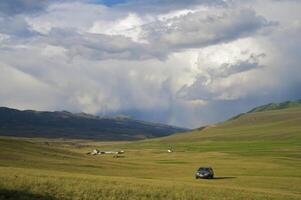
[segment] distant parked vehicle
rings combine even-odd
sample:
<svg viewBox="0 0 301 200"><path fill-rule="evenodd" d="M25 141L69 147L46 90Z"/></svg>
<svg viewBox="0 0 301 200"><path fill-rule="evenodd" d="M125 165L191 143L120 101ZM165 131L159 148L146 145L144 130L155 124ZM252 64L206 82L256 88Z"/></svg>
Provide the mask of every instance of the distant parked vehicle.
<svg viewBox="0 0 301 200"><path fill-rule="evenodd" d="M212 168L210 167L200 167L197 171L195 175L196 180L197 179L201 178L212 179L214 178L214 172Z"/></svg>
<svg viewBox="0 0 301 200"><path fill-rule="evenodd" d="M89 154L94 155L109 154L123 154L126 152L122 150L120 151L101 151L97 149L95 149L91 152L86 153Z"/></svg>

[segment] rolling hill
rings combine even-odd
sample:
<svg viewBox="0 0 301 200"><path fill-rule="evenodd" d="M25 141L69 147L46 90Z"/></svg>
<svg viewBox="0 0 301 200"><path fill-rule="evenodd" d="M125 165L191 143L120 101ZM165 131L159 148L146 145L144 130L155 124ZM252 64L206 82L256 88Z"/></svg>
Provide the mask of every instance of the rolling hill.
<svg viewBox="0 0 301 200"><path fill-rule="evenodd" d="M301 107L301 100L298 100L294 101L287 101L279 103L272 103L257 107L249 111L248 113L258 112L274 110L279 110L284 109L297 107Z"/></svg>
<svg viewBox="0 0 301 200"><path fill-rule="evenodd" d="M286 199L297 200L301 199L301 107L292 106L287 108L245 113L236 118L214 125L184 133L175 134L164 137L128 142L111 142L80 140L61 140L57 139L0 137L0 199L113 199L157 199L218 200L222 199L237 200L243 199L258 200L262 199L281 200ZM194 176L195 170L201 166L212 166L215 173L215 178L211 180L196 180ZM118 158L111 155L103 155L93 156L86 153L96 148L106 150L125 150L124 154ZM166 152L169 148L173 149L173 153Z"/></svg>
<svg viewBox="0 0 301 200"><path fill-rule="evenodd" d="M0 107L0 135L12 136L29 137L63 138L93 139L102 140L133 140L165 136L178 132L186 131L186 129L166 125L157 123L152 123L130 119L126 117L104 118L83 113L76 114L64 111L60 112L41 112L30 110L22 111L4 107Z"/></svg>
<svg viewBox="0 0 301 200"><path fill-rule="evenodd" d="M144 141L132 144L132 145L136 145L158 147L163 145L161 144L169 145L175 148L179 148L183 150L191 149L206 150L211 150L213 151L219 149L227 150L228 149L239 148L239 152L247 152L252 150L252 148L264 149L264 152L270 152L266 150L273 147L268 144L273 143L274 147L291 144L293 146L300 146L301 142L301 106L295 103L285 103L285 105L290 105L285 108L282 106L278 106L279 109L262 106L257 108L266 108L266 110L253 109L252 112L243 113L231 119L221 123L200 128L189 132L179 133L166 137ZM279 105L284 105L284 103L280 103Z"/></svg>

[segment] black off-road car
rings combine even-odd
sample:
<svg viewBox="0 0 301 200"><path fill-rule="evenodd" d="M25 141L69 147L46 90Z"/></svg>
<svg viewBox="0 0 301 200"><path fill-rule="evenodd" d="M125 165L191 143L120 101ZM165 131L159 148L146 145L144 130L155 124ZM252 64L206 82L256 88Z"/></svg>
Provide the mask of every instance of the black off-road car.
<svg viewBox="0 0 301 200"><path fill-rule="evenodd" d="M197 171L195 175L196 180L197 179L201 178L212 179L214 178L214 173L212 168L210 167L200 167Z"/></svg>

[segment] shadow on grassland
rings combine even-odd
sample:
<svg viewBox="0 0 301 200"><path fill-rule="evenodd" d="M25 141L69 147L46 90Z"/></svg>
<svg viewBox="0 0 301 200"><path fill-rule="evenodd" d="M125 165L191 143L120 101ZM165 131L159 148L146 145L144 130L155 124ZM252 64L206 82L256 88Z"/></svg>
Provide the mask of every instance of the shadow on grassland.
<svg viewBox="0 0 301 200"><path fill-rule="evenodd" d="M33 194L25 191L11 190L4 189L0 189L0 200L57 200L56 198L46 195Z"/></svg>
<svg viewBox="0 0 301 200"><path fill-rule="evenodd" d="M237 177L229 177L223 176L220 176L212 178L215 180L226 179L234 179Z"/></svg>

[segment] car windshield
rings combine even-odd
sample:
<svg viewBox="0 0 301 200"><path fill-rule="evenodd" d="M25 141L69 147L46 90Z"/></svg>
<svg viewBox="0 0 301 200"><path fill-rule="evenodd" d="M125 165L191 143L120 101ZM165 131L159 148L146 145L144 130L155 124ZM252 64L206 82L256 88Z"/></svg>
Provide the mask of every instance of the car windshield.
<svg viewBox="0 0 301 200"><path fill-rule="evenodd" d="M206 171L206 172L211 170L209 169L211 168L199 168L198 171Z"/></svg>

